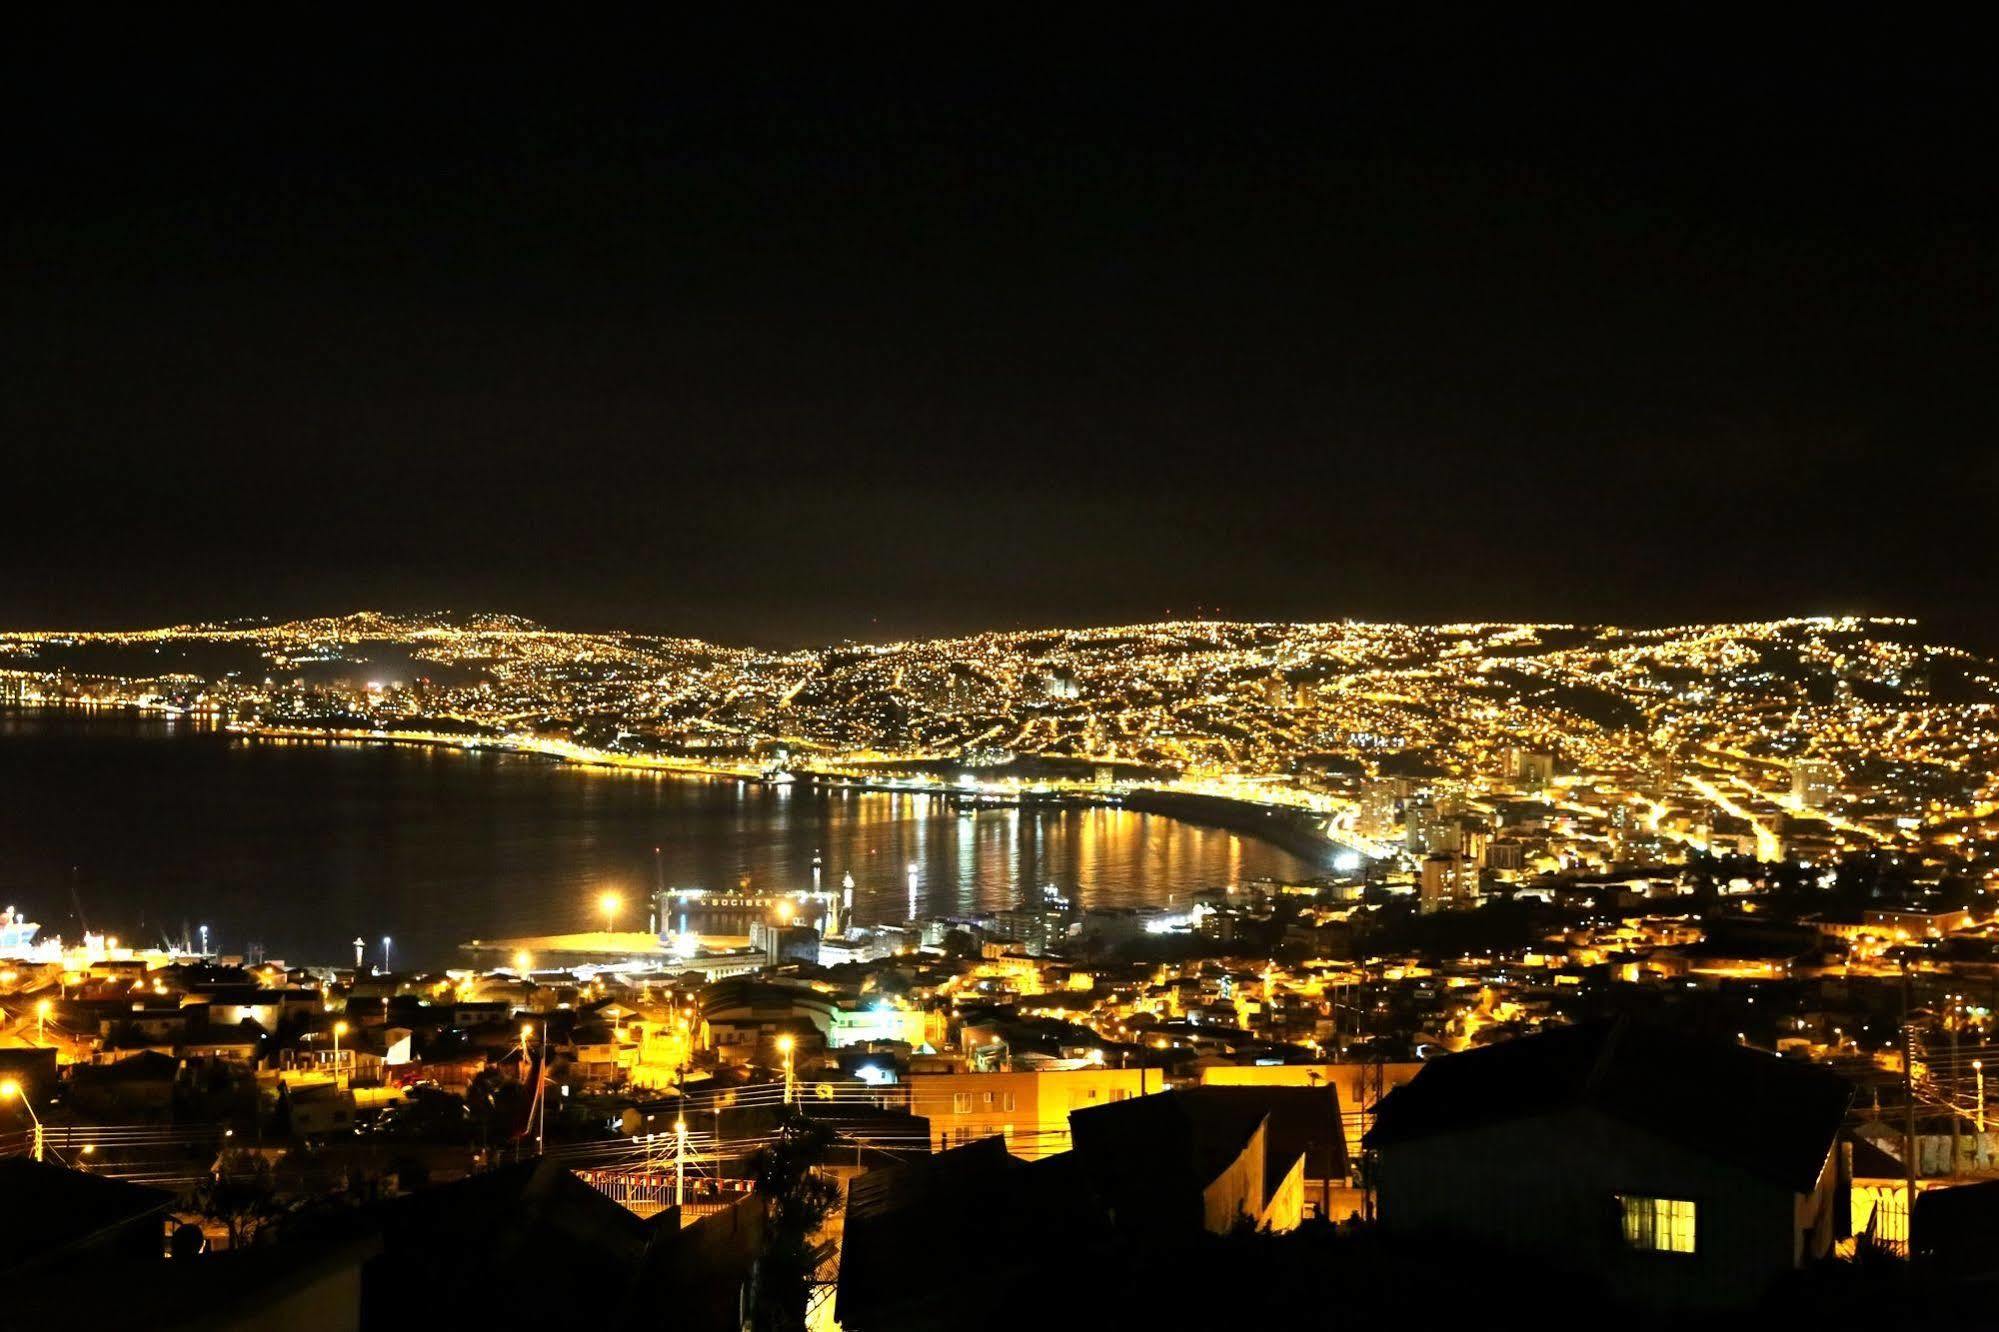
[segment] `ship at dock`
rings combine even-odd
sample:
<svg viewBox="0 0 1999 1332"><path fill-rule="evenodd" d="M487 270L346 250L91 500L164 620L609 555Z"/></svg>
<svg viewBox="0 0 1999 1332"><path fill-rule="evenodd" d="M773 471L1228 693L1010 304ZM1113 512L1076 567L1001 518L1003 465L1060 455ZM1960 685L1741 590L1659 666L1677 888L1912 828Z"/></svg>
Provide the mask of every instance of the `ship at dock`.
<svg viewBox="0 0 1999 1332"><path fill-rule="evenodd" d="M51 948L60 949L54 941L38 947L34 941L40 929L39 924L28 920L12 905L0 910L0 959L15 960L34 960Z"/></svg>
<svg viewBox="0 0 1999 1332"><path fill-rule="evenodd" d="M689 888L664 888L653 895L653 925L663 940L677 937L748 938L771 923L815 928L825 935L839 935L851 916L852 889L850 885L838 891L806 890L775 892Z"/></svg>

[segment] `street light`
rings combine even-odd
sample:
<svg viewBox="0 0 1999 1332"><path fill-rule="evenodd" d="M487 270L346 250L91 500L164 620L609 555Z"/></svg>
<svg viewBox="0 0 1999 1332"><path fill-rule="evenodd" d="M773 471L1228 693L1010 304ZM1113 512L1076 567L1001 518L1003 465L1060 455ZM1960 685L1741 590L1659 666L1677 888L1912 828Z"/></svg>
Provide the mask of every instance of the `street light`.
<svg viewBox="0 0 1999 1332"><path fill-rule="evenodd" d="M346 1021L342 1020L334 1022L332 1029L332 1037L333 1063L337 1082L337 1077L341 1061L340 1056L340 1038L348 1032L349 1026Z"/></svg>
<svg viewBox="0 0 1999 1332"><path fill-rule="evenodd" d="M606 892L600 896L598 903L600 910L604 913L606 921L606 934L614 933L615 917L622 904L620 896L614 892Z"/></svg>
<svg viewBox="0 0 1999 1332"><path fill-rule="evenodd" d="M37 1020L37 1044L46 1044L45 1029L46 1021L52 1009L52 1002L44 997L37 1002L35 1009Z"/></svg>
<svg viewBox="0 0 1999 1332"><path fill-rule="evenodd" d="M31 1155L34 1161L40 1164L44 1159L44 1129L19 1082L11 1078L0 1082L0 1102L18 1096L31 1121L33 1132Z"/></svg>
<svg viewBox="0 0 1999 1332"><path fill-rule="evenodd" d="M532 955L525 950L515 952L513 959L514 965L517 972L524 977L528 976L532 969Z"/></svg>
<svg viewBox="0 0 1999 1332"><path fill-rule="evenodd" d="M676 1182L676 1206L684 1205L684 1172L687 1144L687 1126L683 1117L675 1122L676 1140L675 1178Z"/></svg>
<svg viewBox="0 0 1999 1332"><path fill-rule="evenodd" d="M784 933L791 923L793 911L793 903L787 899L781 899L775 903L776 928L767 932L767 961L769 966L776 967L782 959L782 942Z"/></svg>
<svg viewBox="0 0 1999 1332"><path fill-rule="evenodd" d="M783 1101L788 1105L793 1101L793 1060L794 1040L789 1034L778 1037L777 1046L783 1057L784 1075L784 1086Z"/></svg>

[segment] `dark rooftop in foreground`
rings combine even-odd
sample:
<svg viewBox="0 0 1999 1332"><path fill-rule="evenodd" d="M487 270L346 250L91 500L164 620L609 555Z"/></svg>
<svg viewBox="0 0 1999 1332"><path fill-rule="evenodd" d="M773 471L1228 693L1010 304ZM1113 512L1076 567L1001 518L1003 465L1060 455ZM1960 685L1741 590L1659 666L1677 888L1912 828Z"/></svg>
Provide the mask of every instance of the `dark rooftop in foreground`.
<svg viewBox="0 0 1999 1332"><path fill-rule="evenodd" d="M1781 1059L1765 1051L1625 1018L1576 1025L1435 1059L1383 1101L1366 1142L1372 1148L1524 1117L1584 1107L1801 1193L1812 1188L1853 1096L1850 1083L1826 1069Z"/></svg>

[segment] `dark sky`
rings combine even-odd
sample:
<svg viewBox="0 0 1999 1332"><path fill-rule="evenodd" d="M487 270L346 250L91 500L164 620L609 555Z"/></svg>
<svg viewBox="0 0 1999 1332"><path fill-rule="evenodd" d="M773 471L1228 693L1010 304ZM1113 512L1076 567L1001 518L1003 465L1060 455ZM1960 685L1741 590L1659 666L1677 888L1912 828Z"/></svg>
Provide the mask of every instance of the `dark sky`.
<svg viewBox="0 0 1999 1332"><path fill-rule="evenodd" d="M0 317L0 624L101 625L377 607L510 609L567 626L625 625L773 643L1218 611L1244 617L1677 619L1843 610L1917 614L1972 633L1996 617L1994 113L1985 43L1927 20L1920 32L1796 13L1783 29L1581 30L1431 7L1404 30L1379 17L1282 30L1233 7L1131 10L1116 30L1032 27L1013 9L959 10L967 25L860 23L861 6L820 30L588 32L477 19L423 34L327 10L325 31L17 30L5 58L5 274Z"/></svg>

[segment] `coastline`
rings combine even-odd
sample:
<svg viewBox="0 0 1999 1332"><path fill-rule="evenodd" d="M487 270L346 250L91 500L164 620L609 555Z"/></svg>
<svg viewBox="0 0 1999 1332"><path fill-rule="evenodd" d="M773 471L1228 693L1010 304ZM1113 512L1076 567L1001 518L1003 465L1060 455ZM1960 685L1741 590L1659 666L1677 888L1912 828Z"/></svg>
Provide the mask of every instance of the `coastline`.
<svg viewBox="0 0 1999 1332"><path fill-rule="evenodd" d="M964 786L941 782L805 770L786 774L799 785L971 800L975 807L1121 808L1256 838L1304 861L1318 873L1332 869L1335 856L1350 848L1320 831L1312 811L1166 787L1135 785L1108 792L1081 786L1044 784L1040 789L992 791L972 796ZM429 731L290 726L222 720L218 715L135 701L89 702L21 701L6 705L24 710L130 711L173 717L197 717L212 724L214 730L231 737L443 749L466 753L492 753L594 769L776 786L761 766L615 753L569 742L528 737Z"/></svg>
<svg viewBox="0 0 1999 1332"><path fill-rule="evenodd" d="M1125 809L1254 837L1303 860L1319 872L1330 870L1343 845L1317 831L1308 811L1278 808L1216 795L1140 786L1109 793L1070 788L1009 794L1004 804L1024 808L1102 808ZM442 747L464 751L491 751L586 767L773 785L760 768L614 754L564 742L510 743L507 738L463 737L440 733L388 731L336 731L317 728L279 728L231 723L226 728L232 734ZM813 787L855 789L892 794L917 794L946 799L964 796L962 788L939 782L895 781L808 770L793 775L796 784Z"/></svg>
<svg viewBox="0 0 1999 1332"><path fill-rule="evenodd" d="M1333 869L1333 857L1346 848L1318 831L1306 810L1285 810L1243 800L1151 786L1134 786L1118 792L1091 792L1074 788L1008 794L1004 805L1022 808L1103 808L1149 814L1258 839L1295 856L1319 872ZM559 741L523 744L517 740L398 730L327 730L305 726L250 726L234 721L225 728L233 734L380 744L412 744L457 750L480 750L625 772L651 772L773 786L761 768L609 753ZM963 788L944 782L904 782L809 770L793 775L799 785L956 799L967 795Z"/></svg>

